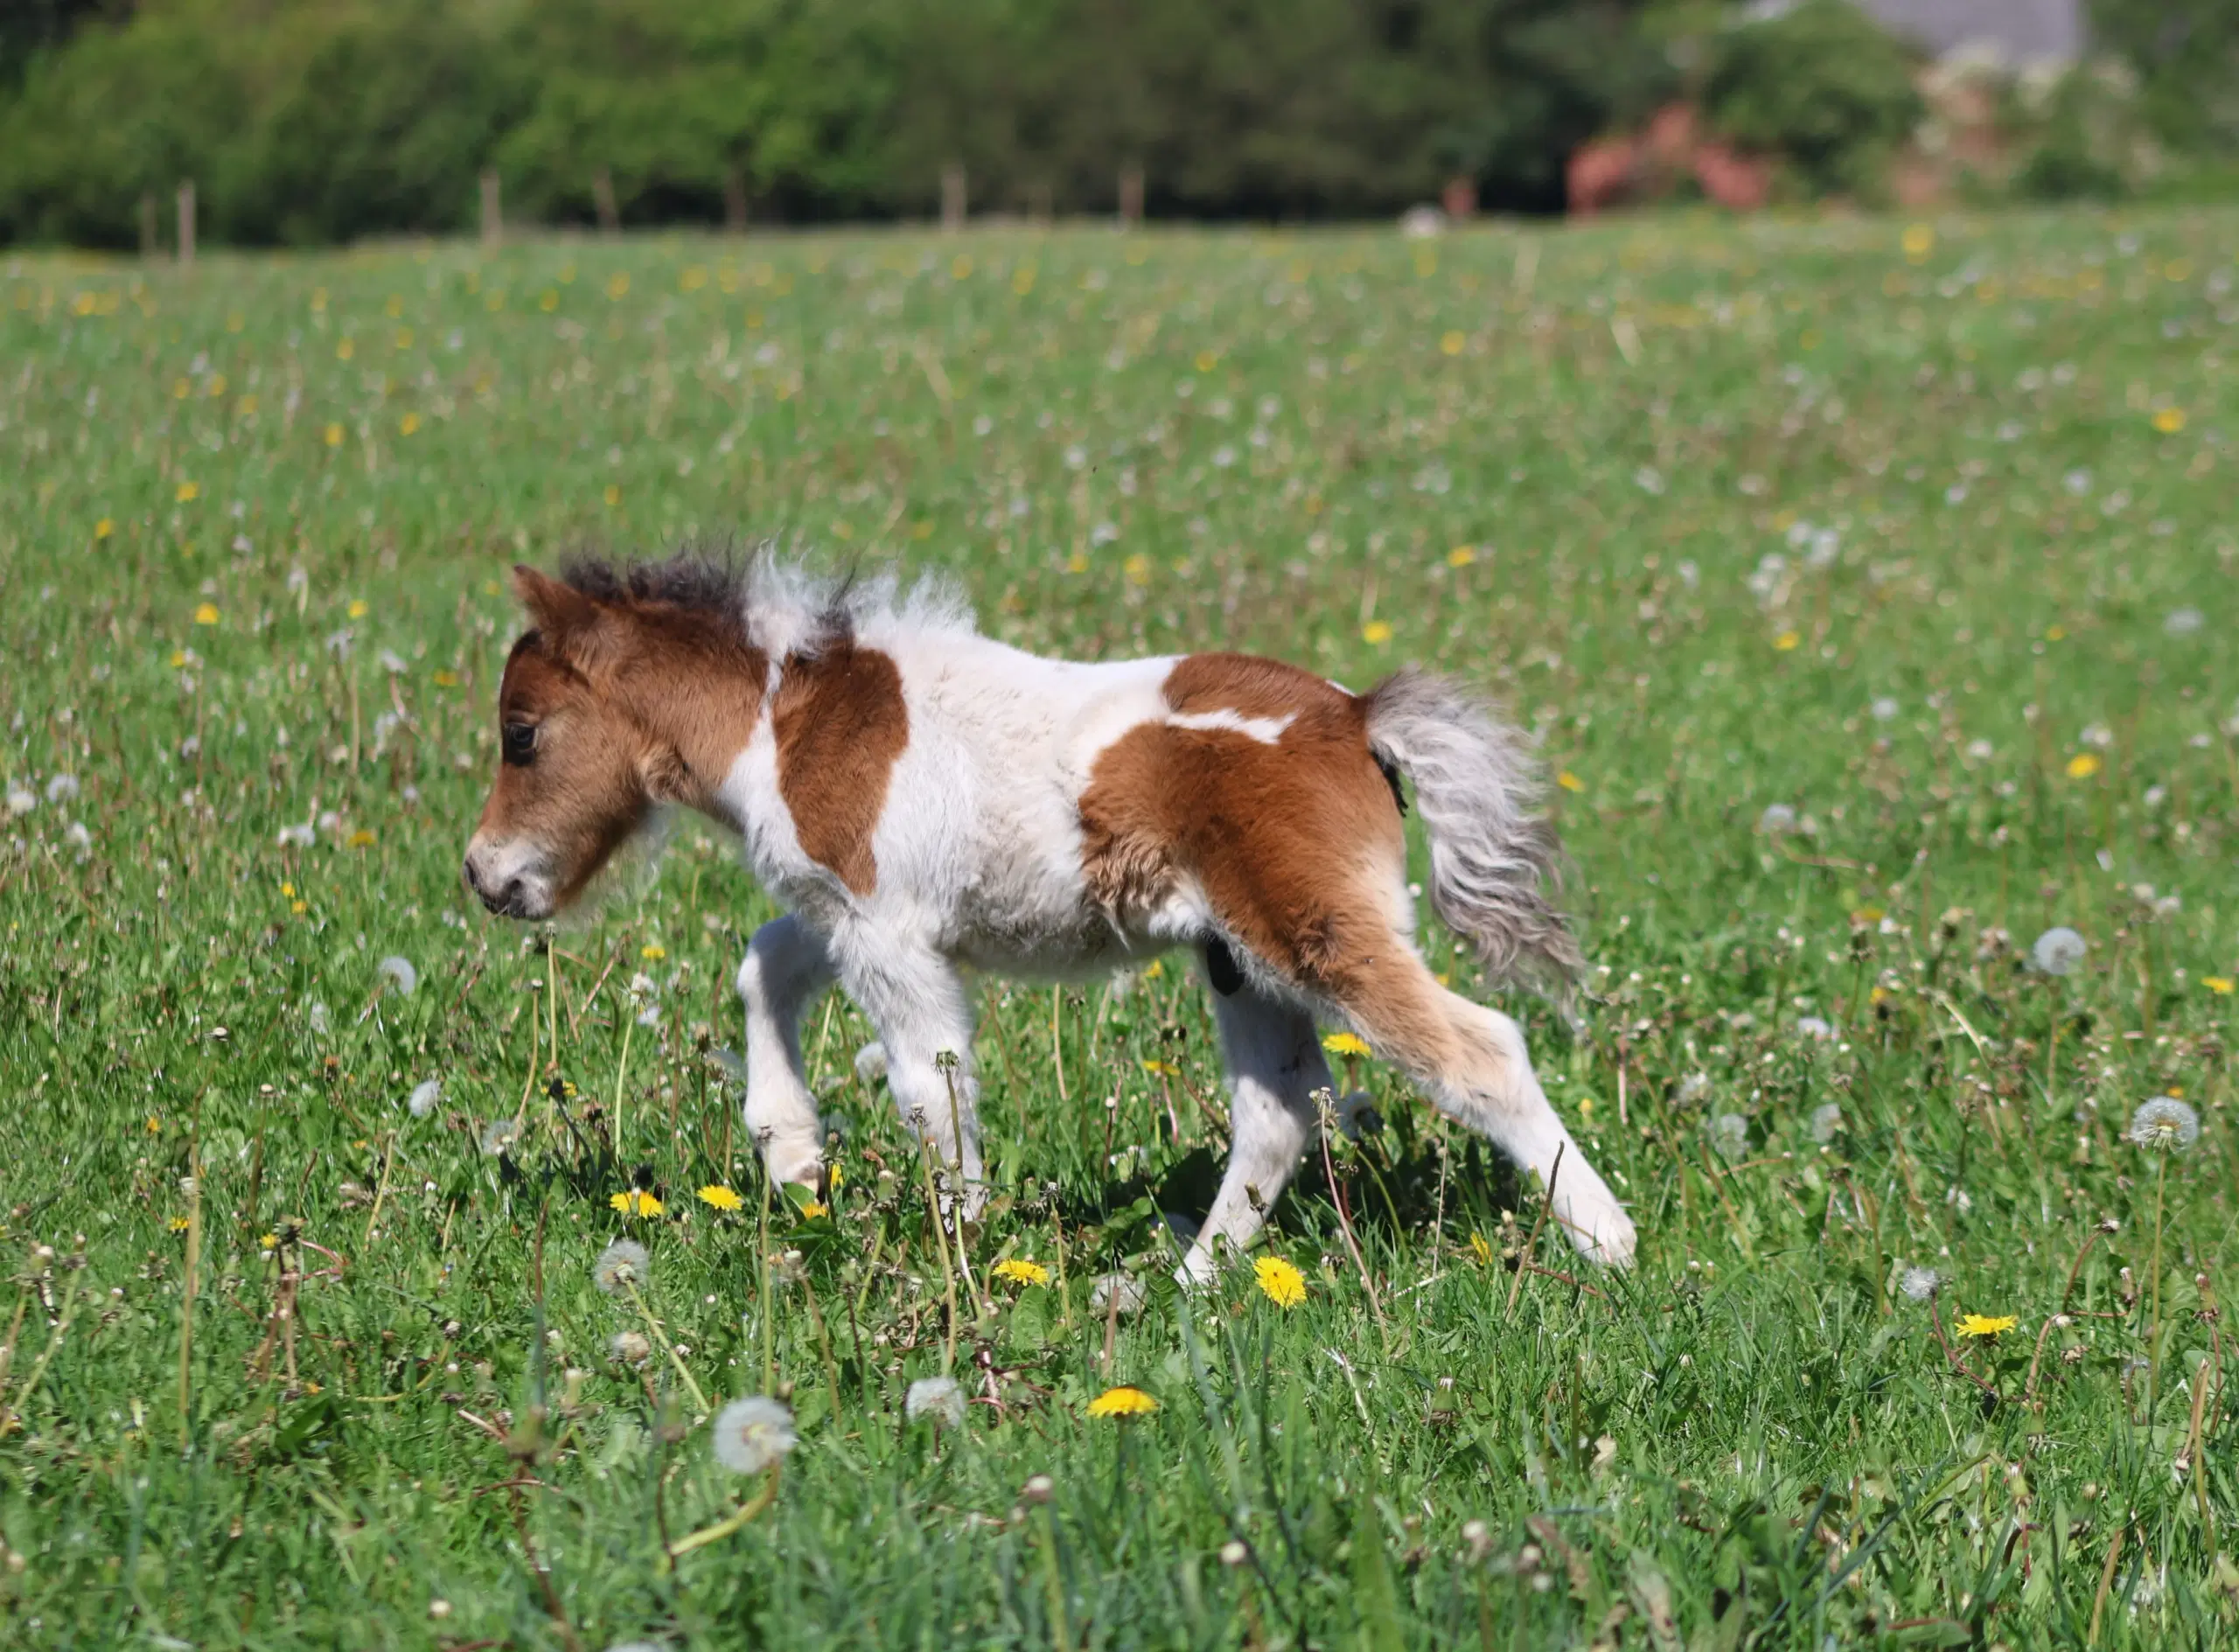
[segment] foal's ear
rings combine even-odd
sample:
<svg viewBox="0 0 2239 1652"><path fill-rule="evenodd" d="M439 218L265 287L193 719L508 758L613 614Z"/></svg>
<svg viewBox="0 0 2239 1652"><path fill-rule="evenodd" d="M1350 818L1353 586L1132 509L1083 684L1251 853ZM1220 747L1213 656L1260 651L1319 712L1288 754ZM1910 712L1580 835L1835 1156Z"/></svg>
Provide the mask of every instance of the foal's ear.
<svg viewBox="0 0 2239 1652"><path fill-rule="evenodd" d="M513 587L536 629L563 647L570 637L579 637L596 624L599 610L596 603L580 591L525 564L516 564L513 570Z"/></svg>

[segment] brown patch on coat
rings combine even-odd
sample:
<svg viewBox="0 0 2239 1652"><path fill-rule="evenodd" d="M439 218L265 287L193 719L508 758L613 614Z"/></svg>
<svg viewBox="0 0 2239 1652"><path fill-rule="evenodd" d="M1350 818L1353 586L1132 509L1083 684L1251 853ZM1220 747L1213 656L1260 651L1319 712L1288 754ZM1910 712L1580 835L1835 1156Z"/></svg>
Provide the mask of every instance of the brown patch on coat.
<svg viewBox="0 0 2239 1652"><path fill-rule="evenodd" d="M842 638L812 655L790 657L784 664L771 713L777 747L778 784L803 852L836 874L850 891L862 896L876 889L877 869L871 839L884 807L892 767L908 745L908 719L898 669L890 656Z"/></svg>
<svg viewBox="0 0 2239 1652"><path fill-rule="evenodd" d="M514 644L499 687L500 763L476 833L477 840L527 840L540 847L552 868L559 904L572 902L659 803L679 803L705 810L750 735L762 708L767 659L724 617L664 602L595 598L528 568L516 569L516 587L535 625ZM525 764L503 761L506 726L522 724L535 730L534 757Z"/></svg>
<svg viewBox="0 0 2239 1652"><path fill-rule="evenodd" d="M1292 719L1274 744L1240 731L1144 723L1119 738L1098 759L1079 803L1085 875L1092 897L1116 919L1141 916L1188 879L1203 890L1219 924L1248 951L1301 986L1340 1001L1379 975L1378 964L1408 950L1377 886L1397 877L1405 863L1400 814L1368 745L1363 701L1308 672L1274 661L1235 655L1197 655L1179 662L1163 687L1168 705L1183 715L1231 710L1243 716Z"/></svg>

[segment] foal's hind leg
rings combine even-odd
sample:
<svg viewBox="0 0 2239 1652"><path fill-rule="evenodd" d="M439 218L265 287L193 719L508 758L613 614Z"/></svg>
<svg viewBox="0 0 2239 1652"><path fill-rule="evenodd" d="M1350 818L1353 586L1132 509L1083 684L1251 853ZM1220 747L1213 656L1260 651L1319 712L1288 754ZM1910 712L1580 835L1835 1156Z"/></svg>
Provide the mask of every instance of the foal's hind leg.
<svg viewBox="0 0 2239 1652"><path fill-rule="evenodd" d="M1532 1069L1521 1029L1511 1018L1441 988L1411 948L1401 945L1383 952L1347 982L1339 1000L1378 1052L1397 1062L1429 1091L1441 1111L1488 1138L1520 1168L1535 1172L1552 1188L1552 1211L1579 1251L1594 1260L1620 1266L1631 1263L1636 1242L1633 1223L1552 1109Z"/></svg>
<svg viewBox="0 0 2239 1652"><path fill-rule="evenodd" d="M1296 1006L1216 977L1213 1003L1229 1074L1232 1140L1229 1161L1215 1201L1177 1275L1187 1284L1204 1283L1216 1274L1221 1261L1215 1246L1224 1240L1238 1252L1249 1244L1294 1170L1317 1125L1313 1092L1331 1084L1311 1014Z"/></svg>

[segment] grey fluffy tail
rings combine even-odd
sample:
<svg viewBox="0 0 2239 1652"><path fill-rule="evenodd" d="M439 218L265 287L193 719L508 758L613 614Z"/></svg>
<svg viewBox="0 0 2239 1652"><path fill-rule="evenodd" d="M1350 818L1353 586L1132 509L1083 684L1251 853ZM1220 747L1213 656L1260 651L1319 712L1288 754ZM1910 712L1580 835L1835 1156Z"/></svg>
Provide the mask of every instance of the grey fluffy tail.
<svg viewBox="0 0 2239 1652"><path fill-rule="evenodd" d="M1524 738L1482 701L1456 684L1409 669L1385 680L1366 696L1367 736L1375 756L1411 779L1430 847L1433 909L1450 929L1473 944L1489 973L1500 981L1527 979L1563 999L1585 963L1579 945L1551 895L1561 878L1562 854L1554 829L1538 811L1541 786Z"/></svg>

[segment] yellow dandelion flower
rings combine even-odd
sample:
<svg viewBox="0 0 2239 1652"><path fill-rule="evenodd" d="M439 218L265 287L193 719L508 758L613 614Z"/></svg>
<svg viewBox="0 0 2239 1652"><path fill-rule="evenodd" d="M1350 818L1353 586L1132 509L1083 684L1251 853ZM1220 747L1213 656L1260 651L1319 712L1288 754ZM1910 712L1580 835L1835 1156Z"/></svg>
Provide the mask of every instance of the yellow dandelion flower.
<svg viewBox="0 0 2239 1652"><path fill-rule="evenodd" d="M648 943L641 945L640 951L641 958L651 961L659 961L666 958L667 955L665 947L658 943Z"/></svg>
<svg viewBox="0 0 2239 1652"><path fill-rule="evenodd" d="M401 435L409 436L415 434L420 426L420 417L416 412L408 412L401 418L399 428Z"/></svg>
<svg viewBox="0 0 2239 1652"><path fill-rule="evenodd" d="M2233 979L2215 976L2202 977L2202 985L2211 992L2219 995L2231 995L2236 989Z"/></svg>
<svg viewBox="0 0 2239 1652"><path fill-rule="evenodd" d="M704 1203L716 1210L725 1212L735 1212L743 1209L743 1202L740 1195L728 1186L712 1183L699 1188L696 1196Z"/></svg>
<svg viewBox="0 0 2239 1652"><path fill-rule="evenodd" d="M339 448L345 438L345 428L340 422L329 422L324 429L324 442L331 448Z"/></svg>
<svg viewBox="0 0 2239 1652"><path fill-rule="evenodd" d="M1475 547L1468 545L1461 545L1452 547L1447 554L1446 560L1449 568L1459 568L1471 565L1477 560L1478 553Z"/></svg>
<svg viewBox="0 0 2239 1652"><path fill-rule="evenodd" d="M260 1237L259 1243L261 1249L269 1251L276 1249L279 1243L277 1233L267 1232Z"/></svg>
<svg viewBox="0 0 2239 1652"><path fill-rule="evenodd" d="M362 599L352 599L348 604L345 611L348 617L352 619L364 617L369 610L368 603Z"/></svg>
<svg viewBox="0 0 2239 1652"><path fill-rule="evenodd" d="M1961 1317L1957 1323L1958 1334L1963 1337L1993 1337L2013 1328L2019 1321L2014 1316L1990 1316L1976 1314L1970 1314Z"/></svg>
<svg viewBox="0 0 2239 1652"><path fill-rule="evenodd" d="M188 1217L174 1216L167 1219L167 1226L170 1231L176 1233L184 1232L189 1228L190 1223Z"/></svg>
<svg viewBox="0 0 2239 1652"><path fill-rule="evenodd" d="M1255 1280L1262 1293L1279 1307L1287 1309L1296 1307L1306 1300L1306 1285L1304 1276L1294 1264L1281 1257L1267 1256L1256 1259L1254 1265Z"/></svg>
<svg viewBox="0 0 2239 1652"><path fill-rule="evenodd" d="M1556 777L1558 785L1566 791L1575 793L1581 792L1586 789L1585 782L1573 771L1563 770Z"/></svg>
<svg viewBox="0 0 2239 1652"><path fill-rule="evenodd" d="M439 669L432 673L432 680L436 687L449 688L457 687L461 680L457 673L447 669Z"/></svg>
<svg viewBox="0 0 2239 1652"><path fill-rule="evenodd" d="M2166 435L2173 435L2181 431L2187 424L2187 415L2181 408L2168 407L2157 410L2151 422L2157 431Z"/></svg>
<svg viewBox="0 0 2239 1652"><path fill-rule="evenodd" d="M1776 650L1782 652L1791 652L1800 645L1801 637L1797 631L1790 630L1781 632L1775 639L1774 645Z"/></svg>
<svg viewBox="0 0 2239 1652"><path fill-rule="evenodd" d="M799 1208L799 1215L803 1220L811 1220L825 1216L830 1213L827 1204L812 1199L803 1202Z"/></svg>
<svg viewBox="0 0 2239 1652"><path fill-rule="evenodd" d="M1472 1255L1481 1266L1490 1266L1494 1258L1493 1246L1481 1232L1473 1230L1469 1237L1468 1247Z"/></svg>
<svg viewBox="0 0 2239 1652"><path fill-rule="evenodd" d="M192 481L185 481L178 484L175 492L176 501L182 504L192 502L199 498L199 484Z"/></svg>
<svg viewBox="0 0 2239 1652"><path fill-rule="evenodd" d="M2056 624L2047 627L2044 634L2047 641L2057 641L2064 639L2067 634L2064 626Z"/></svg>
<svg viewBox="0 0 2239 1652"><path fill-rule="evenodd" d="M376 840L376 834L369 829L360 828L351 833L346 840L346 847L352 848L363 848L372 847Z"/></svg>
<svg viewBox="0 0 2239 1652"><path fill-rule="evenodd" d="M1217 352L1210 349L1204 349L1196 353L1194 364L1196 371L1201 373L1211 373L1219 359Z"/></svg>
<svg viewBox="0 0 2239 1652"><path fill-rule="evenodd" d="M1367 622L1362 628L1361 634L1364 641L1371 645L1380 646L1391 641L1394 631L1389 623L1380 620Z"/></svg>
<svg viewBox="0 0 2239 1652"><path fill-rule="evenodd" d="M626 296L630 289L631 281L627 274L618 272L609 279L605 289L610 300L617 301Z"/></svg>
<svg viewBox="0 0 2239 1652"><path fill-rule="evenodd" d="M1445 331L1440 341L1440 349L1444 355L1454 357L1461 355L1467 343L1465 334L1457 329Z"/></svg>
<svg viewBox="0 0 2239 1652"><path fill-rule="evenodd" d="M604 488L603 496L604 503L610 507L617 506L621 499L621 491L618 485L610 484Z"/></svg>
<svg viewBox="0 0 2239 1652"><path fill-rule="evenodd" d="M845 1184L846 1177L842 1167L836 1165L830 1166L827 1175L827 1186L835 1191Z"/></svg>
<svg viewBox="0 0 2239 1652"><path fill-rule="evenodd" d="M1342 1031L1326 1035L1322 1041L1323 1047L1329 1054L1351 1057L1364 1057L1371 1054L1370 1046L1357 1035L1350 1032Z"/></svg>
<svg viewBox="0 0 2239 1652"><path fill-rule="evenodd" d="M661 1201L651 1193L635 1188L617 1192L611 1195L609 1202L610 1209L626 1216L653 1217L662 1216L665 1208Z"/></svg>
<svg viewBox="0 0 2239 1652"><path fill-rule="evenodd" d="M94 529L94 537L97 540L105 540L113 534L115 526L112 519L106 517L98 519Z"/></svg>
<svg viewBox="0 0 2239 1652"><path fill-rule="evenodd" d="M1862 924L1877 924L1886 914L1882 907L1868 904L1854 910L1851 914L1852 922Z"/></svg>
<svg viewBox="0 0 2239 1652"><path fill-rule="evenodd" d="M2077 754L2070 758L2066 765L2066 773L2071 779L2085 779L2097 774L2102 767L2101 759L2096 755L2089 752Z"/></svg>
<svg viewBox="0 0 2239 1652"><path fill-rule="evenodd" d="M336 349L336 355L338 359L346 361L353 359L355 352L354 339L345 337L338 343Z"/></svg>
<svg viewBox="0 0 2239 1652"><path fill-rule="evenodd" d="M145 1129L150 1135L160 1134L163 1126L160 1118L155 1115L150 1115L145 1121Z"/></svg>
<svg viewBox="0 0 2239 1652"><path fill-rule="evenodd" d="M220 617L220 611L214 604L206 601L198 605L193 615L193 622L198 625L213 626L219 624Z"/></svg>
<svg viewBox="0 0 2239 1652"><path fill-rule="evenodd" d="M1151 1414L1159 1408L1158 1401L1146 1391L1130 1385L1120 1385L1108 1390L1090 1403L1086 1412L1092 1418L1127 1418Z"/></svg>
<svg viewBox="0 0 2239 1652"><path fill-rule="evenodd" d="M1040 1286L1047 1283L1050 1276L1049 1269L1038 1263L1028 1258L1011 1258L996 1264L992 1271L996 1278L1023 1286Z"/></svg>

